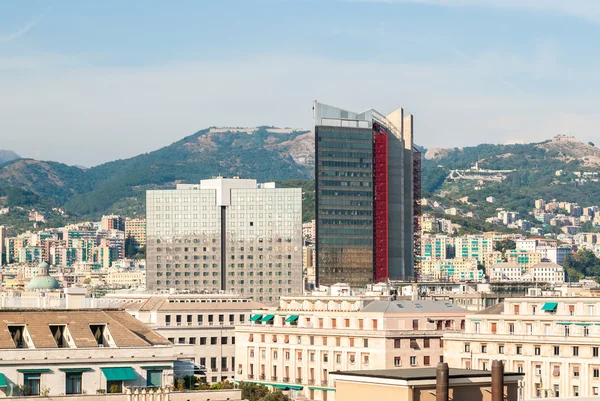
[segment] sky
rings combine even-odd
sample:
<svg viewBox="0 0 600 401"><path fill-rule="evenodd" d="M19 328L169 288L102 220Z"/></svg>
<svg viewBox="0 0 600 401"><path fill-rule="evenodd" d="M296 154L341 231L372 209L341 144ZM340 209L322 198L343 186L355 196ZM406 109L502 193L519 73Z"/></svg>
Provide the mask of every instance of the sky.
<svg viewBox="0 0 600 401"><path fill-rule="evenodd" d="M399 107L415 116L415 142L426 147L455 147L520 140L527 142L546 140L558 134L571 134L581 140L600 142L600 0L254 0L184 1L123 0L83 1L13 0L0 2L0 149L10 149L25 157L89 166L158 149L208 126L250 126L265 125L312 129L312 100L356 111L374 108L385 114Z"/></svg>

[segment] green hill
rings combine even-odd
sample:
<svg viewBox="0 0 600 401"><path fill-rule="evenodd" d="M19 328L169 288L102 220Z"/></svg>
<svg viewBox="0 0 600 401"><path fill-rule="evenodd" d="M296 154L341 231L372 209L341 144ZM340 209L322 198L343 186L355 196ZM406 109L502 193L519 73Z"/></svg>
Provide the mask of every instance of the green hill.
<svg viewBox="0 0 600 401"><path fill-rule="evenodd" d="M56 206L62 206L71 214L83 217L98 217L106 213L119 213L132 216L144 214L145 190L153 188L172 188L179 182L194 182L214 176L237 176L255 178L260 181L298 179L310 179L313 173L312 154L314 136L308 131L289 131L281 132L265 126L249 132L233 132L205 129L161 149L124 160L118 160L87 169L57 163L23 159L15 160L0 166L0 185L18 188L34 194Z"/></svg>
<svg viewBox="0 0 600 401"><path fill-rule="evenodd" d="M423 162L423 196L438 198L446 206L456 206L479 213L483 217L488 217L494 214L497 207L519 212L524 216L534 207L534 201L539 198L576 202L583 206L600 205L600 183L590 178L583 181L574 173L592 172L600 172L600 150L591 144L585 144L577 141L573 138L560 136L541 143L508 145L491 145L487 144L459 149L429 149ZM515 170L501 175L505 178L498 182L452 178L453 171L469 169L477 163L480 170ZM471 205L461 203L457 200L467 196ZM495 204L487 203L486 198L491 196L497 199Z"/></svg>

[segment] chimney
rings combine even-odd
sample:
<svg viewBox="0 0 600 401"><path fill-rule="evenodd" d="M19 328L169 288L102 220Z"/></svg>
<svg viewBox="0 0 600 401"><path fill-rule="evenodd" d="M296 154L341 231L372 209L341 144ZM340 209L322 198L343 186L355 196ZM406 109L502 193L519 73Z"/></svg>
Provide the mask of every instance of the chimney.
<svg viewBox="0 0 600 401"><path fill-rule="evenodd" d="M438 362L436 370L436 401L449 401L449 369L448 364L443 362Z"/></svg>
<svg viewBox="0 0 600 401"><path fill-rule="evenodd" d="M504 401L504 367L503 363L499 360L493 360L492 363L492 401Z"/></svg>

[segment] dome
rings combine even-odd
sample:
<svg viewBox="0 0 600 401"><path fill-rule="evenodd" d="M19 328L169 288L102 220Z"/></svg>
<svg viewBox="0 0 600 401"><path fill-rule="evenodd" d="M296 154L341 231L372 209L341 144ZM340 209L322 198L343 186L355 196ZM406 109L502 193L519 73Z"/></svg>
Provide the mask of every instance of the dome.
<svg viewBox="0 0 600 401"><path fill-rule="evenodd" d="M59 289L60 286L57 280L49 275L49 263L43 262L38 265L38 275L31 279L28 285L28 289L33 290L52 290Z"/></svg>
<svg viewBox="0 0 600 401"><path fill-rule="evenodd" d="M33 290L52 290L61 288L58 282L54 277L48 276L36 276L30 280L28 285L28 289Z"/></svg>

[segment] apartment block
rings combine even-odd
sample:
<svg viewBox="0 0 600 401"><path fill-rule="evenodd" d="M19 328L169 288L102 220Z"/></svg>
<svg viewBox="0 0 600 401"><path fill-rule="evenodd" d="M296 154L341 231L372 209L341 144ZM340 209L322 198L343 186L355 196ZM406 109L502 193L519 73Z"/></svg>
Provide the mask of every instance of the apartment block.
<svg viewBox="0 0 600 401"><path fill-rule="evenodd" d="M292 396L322 401L335 399L334 384L328 375L333 372L340 371L434 366L442 359L442 336L446 330L461 330L465 322L465 310L448 302L394 300L390 297L372 296L331 296L283 297L277 309L254 311L248 323L236 327L236 379L255 382L292 391Z"/></svg>
<svg viewBox="0 0 600 401"><path fill-rule="evenodd" d="M452 281L456 282L473 281L480 281L484 278L483 271L478 269L478 264L476 259L465 259L457 258L455 259L427 260L421 261L421 281Z"/></svg>
<svg viewBox="0 0 600 401"><path fill-rule="evenodd" d="M191 356L194 364L201 373L201 378L209 383L219 382L233 379L236 360L235 349L235 326L249 322L252 310L257 310L265 306L247 298L243 298L237 295L219 294L210 295L190 294L116 294L109 294L103 298L119 303L121 307L173 344L175 354L181 353Z"/></svg>
<svg viewBox="0 0 600 401"><path fill-rule="evenodd" d="M504 360L506 370L524 373L524 400L551 397L570 399L600 395L600 300L596 297L570 297L552 296L514 298L480 312L468 316L465 333L445 333L444 338L444 353L446 361L452 366L473 369L489 369L491 361L497 359Z"/></svg>
<svg viewBox="0 0 600 401"><path fill-rule="evenodd" d="M124 225L125 238L132 238L136 247L146 247L146 220L141 218L126 218Z"/></svg>

